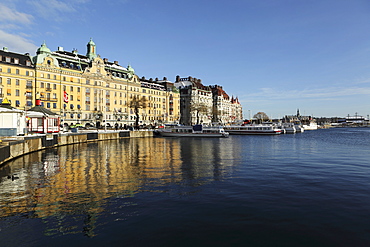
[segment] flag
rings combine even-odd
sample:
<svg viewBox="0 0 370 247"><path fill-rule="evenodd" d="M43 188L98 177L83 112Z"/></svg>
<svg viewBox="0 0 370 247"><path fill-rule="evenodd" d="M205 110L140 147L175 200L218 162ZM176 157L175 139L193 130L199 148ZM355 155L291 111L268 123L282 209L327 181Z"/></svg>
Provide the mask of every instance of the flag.
<svg viewBox="0 0 370 247"><path fill-rule="evenodd" d="M67 103L68 103L69 100L68 95L68 94L65 90L64 92L64 102Z"/></svg>

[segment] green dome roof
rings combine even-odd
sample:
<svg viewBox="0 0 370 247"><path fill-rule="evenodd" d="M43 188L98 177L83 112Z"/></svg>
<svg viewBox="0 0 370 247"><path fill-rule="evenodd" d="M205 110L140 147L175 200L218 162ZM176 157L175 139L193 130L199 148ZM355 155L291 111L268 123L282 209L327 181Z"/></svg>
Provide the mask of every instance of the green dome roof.
<svg viewBox="0 0 370 247"><path fill-rule="evenodd" d="M44 42L41 46L37 51L37 54L47 53L51 53L51 50L48 48L47 47L45 41Z"/></svg>
<svg viewBox="0 0 370 247"><path fill-rule="evenodd" d="M94 45L95 47L95 44L92 39L91 37L90 40L88 44L89 45Z"/></svg>

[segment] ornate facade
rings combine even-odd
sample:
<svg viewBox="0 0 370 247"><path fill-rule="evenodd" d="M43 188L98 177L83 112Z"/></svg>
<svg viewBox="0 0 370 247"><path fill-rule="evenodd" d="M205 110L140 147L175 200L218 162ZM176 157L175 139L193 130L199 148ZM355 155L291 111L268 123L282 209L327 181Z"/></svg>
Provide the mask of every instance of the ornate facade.
<svg viewBox="0 0 370 247"><path fill-rule="evenodd" d="M11 101L12 106L26 111L38 103L47 109L60 115L62 124L77 124L96 126L133 125L138 115L140 125L155 125L167 123L180 123L188 125L199 124L227 124L242 120L242 107L237 98L231 97L219 86L204 86L200 79L190 77L184 78L176 77L175 83L163 78L164 80L139 78L131 66L124 67L117 61L112 62L96 53L96 45L91 39L87 45L86 55L79 54L77 50L65 51L61 46L54 53L43 43L34 56L10 52L5 48L0 51L0 101L6 98ZM139 108L139 115L128 105L135 98L145 99L145 107Z"/></svg>
<svg viewBox="0 0 370 247"><path fill-rule="evenodd" d="M105 58L101 58L96 52L96 45L91 39L87 45L87 55L80 55L76 49L71 52L66 51L60 46L57 51L52 52L44 42L33 57L9 52L5 50L0 52L1 60L0 80L1 84L0 89L1 99L6 98L10 100L13 106L23 109L33 105L40 99L42 106L61 115L63 124L76 124L101 126L106 125L110 126L117 125L132 125L135 121L136 116L130 108L128 102L137 96L146 98L148 103L146 108L140 109L140 124L155 124L167 122L172 123L178 122L180 114L179 103L179 92L174 90L173 83L166 80L151 84L140 80L131 66L123 67L117 61L111 62Z"/></svg>
<svg viewBox="0 0 370 247"><path fill-rule="evenodd" d="M217 85L211 86L205 86L202 84L200 79L190 77L184 78L177 76L176 79L175 86L179 88L181 100L180 101L181 116L180 123L192 125L193 124L230 124L238 121L243 120L242 107L238 99L233 97L230 99L229 95L224 91L222 87Z"/></svg>

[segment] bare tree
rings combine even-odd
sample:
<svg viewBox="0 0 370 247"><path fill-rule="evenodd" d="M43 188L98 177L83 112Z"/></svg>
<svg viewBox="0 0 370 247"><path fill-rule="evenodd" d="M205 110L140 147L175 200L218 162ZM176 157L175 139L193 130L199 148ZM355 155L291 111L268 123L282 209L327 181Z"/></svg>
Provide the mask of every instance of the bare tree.
<svg viewBox="0 0 370 247"><path fill-rule="evenodd" d="M268 115L266 113L262 112L259 112L252 117L256 119L257 119L258 123L265 122L263 121L268 121L269 119Z"/></svg>
<svg viewBox="0 0 370 247"><path fill-rule="evenodd" d="M198 124L200 123L199 118L200 120L200 114L205 115L207 115L209 111L209 109L205 104L201 103L194 103L196 104L191 104L190 109L191 114L192 112L196 112L196 124Z"/></svg>
<svg viewBox="0 0 370 247"><path fill-rule="evenodd" d="M135 124L136 129L139 125L139 109L145 109L147 106L147 99L144 97L137 96L133 96L131 100L128 103L128 107L134 110L135 116L136 116L135 123Z"/></svg>

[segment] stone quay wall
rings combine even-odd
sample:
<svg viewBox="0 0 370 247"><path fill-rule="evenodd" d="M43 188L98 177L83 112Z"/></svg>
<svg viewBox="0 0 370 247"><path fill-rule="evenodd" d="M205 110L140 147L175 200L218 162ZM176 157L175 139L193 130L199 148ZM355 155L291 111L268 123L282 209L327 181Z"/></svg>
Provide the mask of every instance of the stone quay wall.
<svg viewBox="0 0 370 247"><path fill-rule="evenodd" d="M132 131L125 130L121 131L93 131L89 132L87 131L75 133L68 132L64 133L46 134L11 137L0 139L0 166L6 162L23 155L33 152L49 148L58 147L58 146L75 144L82 143L124 138L139 138L152 137L154 136L153 131Z"/></svg>

